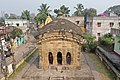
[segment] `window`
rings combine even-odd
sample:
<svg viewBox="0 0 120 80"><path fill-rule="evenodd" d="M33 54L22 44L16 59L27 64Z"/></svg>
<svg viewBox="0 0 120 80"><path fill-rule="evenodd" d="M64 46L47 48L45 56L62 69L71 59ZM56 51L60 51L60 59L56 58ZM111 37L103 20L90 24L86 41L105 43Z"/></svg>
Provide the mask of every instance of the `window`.
<svg viewBox="0 0 120 80"><path fill-rule="evenodd" d="M58 65L62 65L62 54L63 53L59 52L57 54L57 59Z"/></svg>
<svg viewBox="0 0 120 80"><path fill-rule="evenodd" d="M112 22L110 22L110 27L113 27L114 23Z"/></svg>
<svg viewBox="0 0 120 80"><path fill-rule="evenodd" d="M101 23L99 21L97 24L98 27L101 27Z"/></svg>
<svg viewBox="0 0 120 80"><path fill-rule="evenodd" d="M119 28L120 26L120 21L119 23Z"/></svg>
<svg viewBox="0 0 120 80"><path fill-rule="evenodd" d="M16 23L16 26L19 26L19 23Z"/></svg>
<svg viewBox="0 0 120 80"><path fill-rule="evenodd" d="M97 33L97 36L100 36L100 33Z"/></svg>
<svg viewBox="0 0 120 80"><path fill-rule="evenodd" d="M79 24L80 21L76 21L76 24Z"/></svg>
<svg viewBox="0 0 120 80"><path fill-rule="evenodd" d="M53 64L53 56L51 52L50 51L48 56L49 64Z"/></svg>
<svg viewBox="0 0 120 80"><path fill-rule="evenodd" d="M66 63L70 65L71 63L71 54L68 52L66 56Z"/></svg>

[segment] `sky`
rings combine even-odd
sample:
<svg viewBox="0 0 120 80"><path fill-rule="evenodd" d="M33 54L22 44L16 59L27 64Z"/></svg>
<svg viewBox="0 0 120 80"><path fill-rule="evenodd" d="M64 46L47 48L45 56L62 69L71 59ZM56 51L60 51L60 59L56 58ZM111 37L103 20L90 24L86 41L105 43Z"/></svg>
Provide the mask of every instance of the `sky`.
<svg viewBox="0 0 120 80"><path fill-rule="evenodd" d="M97 13L101 13L103 12L108 8L115 5L120 5L120 0L0 0L0 16L5 13L9 13L7 14L13 13L18 15L22 15L21 14L22 11L27 9L28 10L32 13L33 13L37 14L38 12L37 10L42 3L45 3L50 6L51 11L52 10L51 14L56 15L53 13L54 9L58 9L60 6L65 5L66 7L70 7L68 8L72 11L70 11L70 15L74 13L75 9L74 8L76 5L80 3L84 5L84 8L93 8L97 9Z"/></svg>

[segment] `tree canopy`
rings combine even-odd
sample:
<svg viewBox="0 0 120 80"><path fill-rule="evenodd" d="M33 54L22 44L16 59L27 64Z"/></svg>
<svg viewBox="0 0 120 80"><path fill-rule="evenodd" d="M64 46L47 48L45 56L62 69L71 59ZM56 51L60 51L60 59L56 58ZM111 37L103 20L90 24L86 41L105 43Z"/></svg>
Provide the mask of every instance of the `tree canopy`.
<svg viewBox="0 0 120 80"><path fill-rule="evenodd" d="M96 16L97 12L97 10L93 8L86 9L88 8L84 9L84 6L83 5L79 3L78 5L77 3L77 7L74 7L76 11L74 13L75 16L85 16L92 17Z"/></svg>
<svg viewBox="0 0 120 80"><path fill-rule="evenodd" d="M54 13L58 14L57 15L57 16L61 15L62 16L68 16L70 11L68 6L67 8L65 5L63 5L59 8L61 9L54 9Z"/></svg>
<svg viewBox="0 0 120 80"><path fill-rule="evenodd" d="M84 9L83 13L84 15L89 17L93 17L97 15L97 10L93 8L88 8L90 9L85 8L87 9Z"/></svg>
<svg viewBox="0 0 120 80"><path fill-rule="evenodd" d="M26 10L25 9L22 13L21 18L24 19L30 20L30 11Z"/></svg>
<svg viewBox="0 0 120 80"><path fill-rule="evenodd" d="M11 33L13 38L19 37L19 36L23 34L22 30L18 28L15 28Z"/></svg>
<svg viewBox="0 0 120 80"><path fill-rule="evenodd" d="M119 16L120 16L120 5L114 5L116 6L109 7L105 12L106 14L107 12L107 14L112 12L113 13L114 13Z"/></svg>
<svg viewBox="0 0 120 80"><path fill-rule="evenodd" d="M6 20L2 17L0 17L0 25L3 25L5 21Z"/></svg>
<svg viewBox="0 0 120 80"><path fill-rule="evenodd" d="M83 14L84 6L81 4L77 4L77 7L73 7L77 10L74 12L75 17L76 16L83 16Z"/></svg>
<svg viewBox="0 0 120 80"><path fill-rule="evenodd" d="M94 52L96 47L98 44L95 40L95 36L91 35L93 34L91 34L87 33L83 34L83 37L85 41L82 47L84 51L85 50L87 49L88 52Z"/></svg>
<svg viewBox="0 0 120 80"><path fill-rule="evenodd" d="M45 23L45 21L48 15L50 15L51 10L49 10L50 6L46 6L48 5L46 4L41 3L43 4L39 6L41 7L37 10L40 12L36 15L35 20L41 23Z"/></svg>
<svg viewBox="0 0 120 80"><path fill-rule="evenodd" d="M107 34L105 34L101 39L101 44L104 45L111 45L113 42L113 35L109 33Z"/></svg>
<svg viewBox="0 0 120 80"><path fill-rule="evenodd" d="M17 15L12 13L10 13L9 19L17 19Z"/></svg>

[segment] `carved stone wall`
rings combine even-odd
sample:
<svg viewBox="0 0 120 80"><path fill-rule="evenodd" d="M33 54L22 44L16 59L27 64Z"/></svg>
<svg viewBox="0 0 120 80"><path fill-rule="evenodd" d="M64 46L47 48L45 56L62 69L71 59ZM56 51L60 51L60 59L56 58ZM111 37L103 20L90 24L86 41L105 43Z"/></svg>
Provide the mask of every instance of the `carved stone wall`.
<svg viewBox="0 0 120 80"><path fill-rule="evenodd" d="M45 70L47 70L50 66L50 65L54 66L58 66L57 57L58 52L61 52L62 54L62 65L63 67L67 66L71 68L68 69L75 69L79 67L80 67L80 49L81 51L80 41L81 37L77 35L73 34L69 32L61 31L57 31L55 32L48 32L43 35L40 35L39 38L39 45L40 55L39 66L40 66ZM69 66L66 62L66 56L68 52L71 54L71 63ZM51 52L53 56L53 64L49 64L49 62L48 58L49 52Z"/></svg>

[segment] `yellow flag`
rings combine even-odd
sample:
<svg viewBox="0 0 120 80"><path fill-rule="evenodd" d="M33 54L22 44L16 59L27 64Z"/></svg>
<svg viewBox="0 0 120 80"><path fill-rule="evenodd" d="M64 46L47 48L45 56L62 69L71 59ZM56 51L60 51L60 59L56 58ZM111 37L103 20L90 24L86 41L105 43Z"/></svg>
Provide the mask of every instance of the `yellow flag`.
<svg viewBox="0 0 120 80"><path fill-rule="evenodd" d="M45 22L45 26L46 25L51 22L52 22L52 18L49 16L48 16Z"/></svg>

